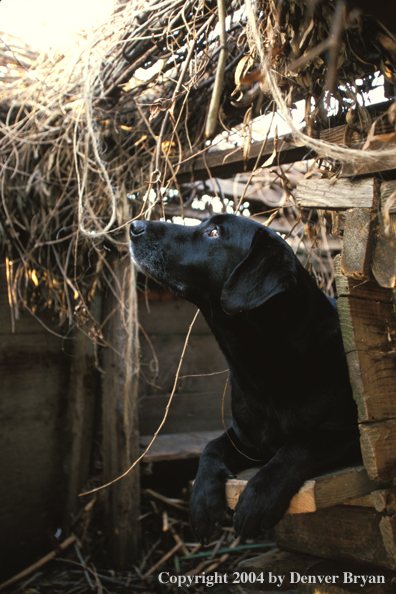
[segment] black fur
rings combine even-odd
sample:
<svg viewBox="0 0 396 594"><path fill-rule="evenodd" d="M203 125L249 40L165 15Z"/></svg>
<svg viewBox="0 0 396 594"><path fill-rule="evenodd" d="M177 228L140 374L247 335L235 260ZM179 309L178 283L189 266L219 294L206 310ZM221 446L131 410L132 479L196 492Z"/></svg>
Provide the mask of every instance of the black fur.
<svg viewBox="0 0 396 594"><path fill-rule="evenodd" d="M174 293L187 299L199 307L217 340L229 366L232 391L232 427L220 437L207 445L201 457L191 499L191 522L200 542L207 542L220 526L226 507L224 482L243 469L257 464L239 452L231 442L230 437L239 450L248 456L262 461L262 467L248 483L240 498L234 514L235 531L243 537L256 537L279 521L287 509L291 498L307 479L337 465L359 462L360 454L356 407L353 401L335 304L325 297L284 240L271 230L245 218L232 215L217 215L194 227L158 222L135 221L131 226L131 254L138 268Z"/></svg>

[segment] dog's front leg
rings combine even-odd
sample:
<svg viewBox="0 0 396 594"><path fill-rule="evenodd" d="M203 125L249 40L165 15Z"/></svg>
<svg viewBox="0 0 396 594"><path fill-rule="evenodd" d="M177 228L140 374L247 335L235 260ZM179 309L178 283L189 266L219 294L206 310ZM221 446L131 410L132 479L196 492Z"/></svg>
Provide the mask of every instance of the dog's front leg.
<svg viewBox="0 0 396 594"><path fill-rule="evenodd" d="M248 482L238 501L234 516L235 533L243 538L257 538L280 521L287 510L291 499L298 491L304 482L311 476L315 466L314 459L309 447L297 440L290 440L282 446L266 465L261 468Z"/></svg>
<svg viewBox="0 0 396 594"><path fill-rule="evenodd" d="M243 469L253 465L247 458L240 454L233 444L239 441L233 430L229 429L227 433L208 443L200 459L198 471L193 488L190 503L190 514L192 527L197 537L201 543L206 544L219 531L227 506L225 492L225 484L227 480Z"/></svg>

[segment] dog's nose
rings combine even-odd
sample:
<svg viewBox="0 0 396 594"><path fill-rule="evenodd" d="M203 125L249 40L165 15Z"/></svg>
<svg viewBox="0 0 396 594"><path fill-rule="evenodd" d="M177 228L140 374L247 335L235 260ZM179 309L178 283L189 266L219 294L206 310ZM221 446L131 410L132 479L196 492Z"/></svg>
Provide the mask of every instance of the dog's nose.
<svg viewBox="0 0 396 594"><path fill-rule="evenodd" d="M136 220L131 223L130 228L130 233L131 237L140 235L144 233L146 228L146 222L141 220Z"/></svg>

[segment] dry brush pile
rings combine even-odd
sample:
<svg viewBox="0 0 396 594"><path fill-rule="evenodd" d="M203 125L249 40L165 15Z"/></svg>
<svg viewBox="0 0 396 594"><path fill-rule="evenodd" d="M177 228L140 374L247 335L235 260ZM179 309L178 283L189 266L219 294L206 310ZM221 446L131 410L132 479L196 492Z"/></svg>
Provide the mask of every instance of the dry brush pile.
<svg viewBox="0 0 396 594"><path fill-rule="evenodd" d="M195 152L209 149L210 140L235 131L236 127L249 124L256 115L278 107L293 128L289 110L297 99L307 99L307 128L312 138L294 129L294 133L318 154L325 152L335 159L348 158L346 147L330 147L315 138L315 131L325 125L323 113L329 87L339 102L339 113L355 113L354 124L367 132L370 125L357 101L374 81L374 73L381 69L393 86L396 43L393 33L355 10L347 11L335 0L312 3L301 0L249 2L215 0L133 0L119 8L108 20L85 35L66 54L24 56L15 40L3 40L2 65L14 74L3 73L1 100L1 194L0 239L5 251L10 303L15 315L22 303L37 315L50 305L62 323L74 324L97 288L112 279L111 253L127 251L126 223L135 216L162 216L166 203L186 200L186 191L177 182L178 167ZM204 135L208 112L216 85L220 89L219 108L214 107L214 127ZM387 145L383 154L396 155L393 146ZM362 158L370 160L372 151L366 151ZM330 63L326 58L325 51L330 50ZM351 158L360 158L356 150Z"/></svg>

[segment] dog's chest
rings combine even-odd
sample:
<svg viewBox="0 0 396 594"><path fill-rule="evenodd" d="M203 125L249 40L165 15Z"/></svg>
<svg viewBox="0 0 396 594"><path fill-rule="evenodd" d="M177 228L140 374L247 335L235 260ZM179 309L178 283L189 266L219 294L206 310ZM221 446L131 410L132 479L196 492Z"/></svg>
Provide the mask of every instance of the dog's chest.
<svg viewBox="0 0 396 594"><path fill-rule="evenodd" d="M276 451L281 446L285 439L284 431L276 410L273 406L270 401L253 394L251 398L234 384L232 392L232 409L233 423L241 439L251 443L254 446L259 448L263 446L272 448Z"/></svg>

